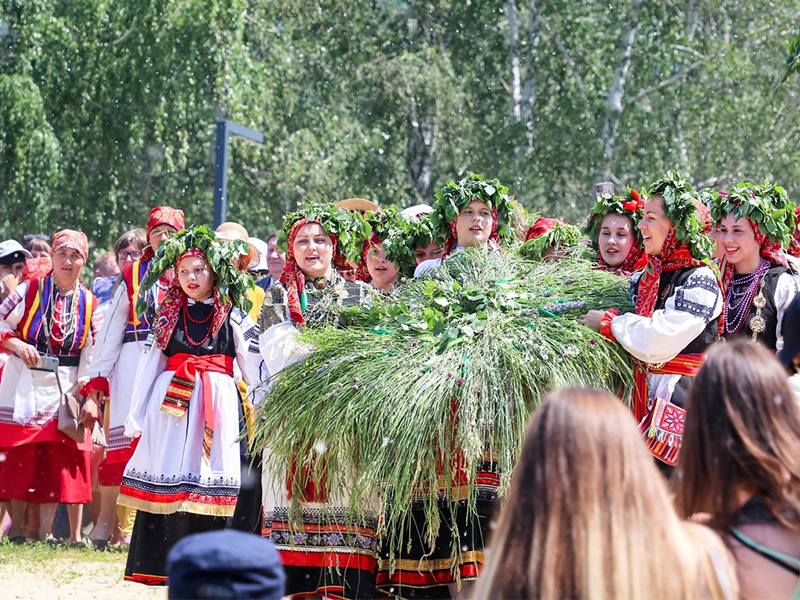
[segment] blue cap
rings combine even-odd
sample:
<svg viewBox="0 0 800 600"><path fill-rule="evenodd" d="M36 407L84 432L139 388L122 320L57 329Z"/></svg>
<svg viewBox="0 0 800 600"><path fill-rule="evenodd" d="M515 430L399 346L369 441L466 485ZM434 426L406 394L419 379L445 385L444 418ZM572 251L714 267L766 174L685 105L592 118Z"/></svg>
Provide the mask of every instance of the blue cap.
<svg viewBox="0 0 800 600"><path fill-rule="evenodd" d="M278 552L270 541L253 534L232 530L221 530L191 535L179 541L170 551L167 563L167 570L170 599L204 599L209 598L262 599L279 599L284 595L285 576Z"/></svg>

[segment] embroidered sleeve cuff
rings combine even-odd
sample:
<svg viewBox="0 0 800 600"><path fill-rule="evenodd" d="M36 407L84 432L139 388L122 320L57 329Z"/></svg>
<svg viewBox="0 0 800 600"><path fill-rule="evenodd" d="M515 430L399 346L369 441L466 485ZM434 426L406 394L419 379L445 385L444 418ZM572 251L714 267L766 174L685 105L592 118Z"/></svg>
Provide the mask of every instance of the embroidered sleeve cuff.
<svg viewBox="0 0 800 600"><path fill-rule="evenodd" d="M615 317L619 316L619 312L615 309L608 309L604 314L601 320L600 334L611 340L616 342L616 338L612 330L611 325L612 322Z"/></svg>
<svg viewBox="0 0 800 600"><path fill-rule="evenodd" d="M106 377L95 377L88 382L79 392L84 397L88 396L88 393L94 391L101 391L108 395L109 393L109 383Z"/></svg>

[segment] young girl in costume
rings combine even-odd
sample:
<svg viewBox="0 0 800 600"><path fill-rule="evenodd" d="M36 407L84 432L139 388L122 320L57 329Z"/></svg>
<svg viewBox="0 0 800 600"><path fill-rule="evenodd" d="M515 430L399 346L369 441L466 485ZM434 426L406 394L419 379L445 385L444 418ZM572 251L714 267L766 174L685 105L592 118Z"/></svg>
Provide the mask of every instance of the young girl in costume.
<svg viewBox="0 0 800 600"><path fill-rule="evenodd" d="M742 338L761 343L770 350L778 350L782 347L781 324L783 313L798 292L800 281L795 271L789 268L785 251L794 229L794 205L788 203L783 189L772 185L763 186L741 183L731 190L715 195L711 210L712 217L719 232L719 240L724 250L722 281L724 300L722 337L727 340Z"/></svg>
<svg viewBox="0 0 800 600"><path fill-rule="evenodd" d="M641 233L636 226L640 219L644 203L637 192L631 189L626 198L606 193L598 199L583 229L583 233L588 236L597 254L597 261L601 269L621 275L631 276L638 261L642 258L644 251L641 245Z"/></svg>
<svg viewBox="0 0 800 600"><path fill-rule="evenodd" d="M677 460L685 415L683 408L691 381L702 363L706 348L716 340L718 332L717 318L722 312L722 296L717 276L706 264L711 252L712 243L705 233L710 225L710 213L694 196L691 187L672 171L667 177L652 185L639 226L647 259L644 271L632 280L636 312L619 315L616 310L590 311L581 320L585 325L620 343L636 360L636 379L631 402L631 409L644 432L651 452L662 461L673 466Z"/></svg>
<svg viewBox="0 0 800 600"><path fill-rule="evenodd" d="M152 208L145 233L148 243L141 258L124 268L121 279L113 291L111 302L98 337L97 345L89 372L91 379L82 391L90 401L83 412L97 419L100 406L104 405L107 449L105 457L99 468L99 480L101 499L101 513L91 535L95 547L105 547L113 533L117 508L117 499L124 469L133 452L132 439L124 435L124 425L129 413L137 366L147 338L150 333L153 314L164 297L172 278L171 270L152 288L146 292L149 308L146 314L139 316L135 315L135 306L141 290L141 285L161 241L184 227L183 212L166 206Z"/></svg>
<svg viewBox="0 0 800 600"><path fill-rule="evenodd" d="M428 537L429 525L422 496L414 502L397 551L391 556L390 542L393 532L388 532L381 550L381 562L377 578L378 589L384 593L405 598L439 598L459 594L462 584L477 579L484 562L484 547L488 538L490 520L498 504L499 479L496 462L488 448L475 480L478 487L474 514L466 499L470 496L466 473L457 476L455 481L440 481L438 509L440 516L440 525L433 539ZM468 247L487 247L500 250L515 235L508 225L511 204L506 188L497 181L485 181L479 175L471 174L457 184L452 182L436 196L432 216L440 239L444 239L444 258L425 262L417 268L416 276L437 267L449 256ZM452 471L458 473L459 452L455 449L451 456L441 458L452 462ZM460 534L458 539L453 539L451 524L455 518ZM391 503L391 488L386 492L386 501Z"/></svg>
<svg viewBox="0 0 800 600"><path fill-rule="evenodd" d="M377 512L369 511L356 515L347 508L347 499L329 498L326 492L324 476L319 480L311 473L290 471L276 476L265 469L263 483L264 535L274 543L280 552L286 574L286 595L293 597L373 598L376 563L376 542ZM359 213L338 208L330 204L311 204L286 217L278 242L287 247L287 262L279 283L268 291L261 317L260 350L269 374L274 375L287 366L305 357L310 349L295 341L301 327L335 321L330 309L333 305L356 306L370 297L369 285L345 280L341 271L351 271L361 252L359 241L367 237L368 226ZM265 450L264 463L270 462Z"/></svg>
<svg viewBox="0 0 800 600"><path fill-rule="evenodd" d="M75 395L88 380L87 371L92 359L94 341L101 319L96 300L78 278L88 256L88 243L84 233L64 229L52 237L52 268L48 276L23 281L0 307L0 345L15 355L9 357L0 384L0 451L6 458L0 465L0 497L12 501L12 526L9 537L14 541L24 542L26 503L40 504L40 539L50 538L53 520L58 502L69 504L71 542L81 542L82 505L91 500L90 462L91 436L87 429L85 441L76 442L58 429L58 411L61 391ZM40 359L44 354L57 359L56 371L50 370Z"/></svg>
<svg viewBox="0 0 800 600"><path fill-rule="evenodd" d="M397 213L395 209L392 208L374 213L367 213L365 217L372 230L369 238L364 241L362 256L356 270L357 279L369 284L381 293L390 293L396 288L399 276L409 275L415 262L412 258L412 248L406 244L409 238L405 235L410 224ZM400 255L392 254L390 236L399 234L402 240L395 240L403 244L403 251Z"/></svg>
<svg viewBox="0 0 800 600"><path fill-rule="evenodd" d="M225 528L226 518L233 514L240 486L239 415L240 398L236 383L238 375L252 384L260 359L256 345L257 329L246 311L250 308L246 296L253 284L250 276L235 269L234 262L249 251L243 241L221 245L206 227L196 227L163 242L142 283L142 289L151 288L168 269L175 267L175 277L156 314L154 329L138 367L130 412L125 424L125 435L140 438L123 474L118 504L138 509L124 579L147 584L166 584L166 559L171 546L188 534ZM137 311L144 309L144 302L140 301Z"/></svg>

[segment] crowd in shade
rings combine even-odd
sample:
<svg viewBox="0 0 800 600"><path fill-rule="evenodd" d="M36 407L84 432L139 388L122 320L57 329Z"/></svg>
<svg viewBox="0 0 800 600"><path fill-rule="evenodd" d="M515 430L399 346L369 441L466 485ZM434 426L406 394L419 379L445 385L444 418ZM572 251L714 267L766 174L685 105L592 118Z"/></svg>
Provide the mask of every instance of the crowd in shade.
<svg viewBox="0 0 800 600"><path fill-rule="evenodd" d="M800 212L778 184L742 182L727 190L694 190L686 178L671 172L639 191L599 186L592 209L580 225L527 212L501 183L470 172L423 204L395 210L361 198L303 204L266 240L248 235L248 223L225 222L215 228L186 222L180 207L158 206L103 253L81 232L68 229L0 241L0 522L5 543L65 545L86 550L128 552L124 580L169 587L169 598L380 598L800 598ZM374 408L406 384L431 400L426 405L409 391L411 424ZM507 336L511 359L492 362L491 372L481 371L481 341ZM439 414L444 425L409 445L396 440ZM519 399L488 418L483 410L501 390ZM392 463L373 468L382 445L398 444ZM399 357L397 372L368 373ZM538 340L533 351L518 355L526 337ZM441 367L441 356L458 360Z"/></svg>

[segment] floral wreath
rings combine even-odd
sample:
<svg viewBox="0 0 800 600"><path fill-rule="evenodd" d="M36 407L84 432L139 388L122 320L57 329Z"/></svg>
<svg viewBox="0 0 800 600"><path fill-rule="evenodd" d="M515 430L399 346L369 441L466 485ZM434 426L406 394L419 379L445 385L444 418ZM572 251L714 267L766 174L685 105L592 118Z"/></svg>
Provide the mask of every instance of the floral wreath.
<svg viewBox="0 0 800 600"><path fill-rule="evenodd" d="M639 193L635 190L628 188L627 196L620 196L606 193L599 197L594 205L585 225L582 229L583 234L589 238L595 250L599 250L598 240L602 221L608 214L618 214L629 218L633 225L634 234L640 246L642 242L641 233L636 225L642 216L644 203Z"/></svg>
<svg viewBox="0 0 800 600"><path fill-rule="evenodd" d="M244 239L225 242L218 240L214 232L204 226L197 226L182 230L159 244L158 250L139 288L143 291L153 287L168 270L175 267L178 260L185 253L194 249L199 249L214 272L216 280L215 289L222 304L231 303L247 313L253 305L247 296L248 291L254 287L253 279L249 274L236 268L235 264L238 258L249 251L248 244ZM142 316L148 308L141 295L136 304L136 313Z"/></svg>
<svg viewBox="0 0 800 600"><path fill-rule="evenodd" d="M789 246L795 227L795 205L788 201L786 191L781 187L767 182L762 186L756 186L748 182L740 182L730 190L715 194L710 208L713 221L718 225L728 214L733 213L736 218L746 218L757 229L756 236L780 245L784 249Z"/></svg>
<svg viewBox="0 0 800 600"><path fill-rule="evenodd" d="M302 220L309 222L318 222L326 232L335 236L336 240L336 252L342 255L353 264L357 264L361 257L363 246L363 241L369 238L371 231L371 226L358 211L353 211L336 207L333 203L311 202L286 216L281 230L277 233L276 240L279 247L283 252L288 252L288 243L290 235L296 223Z"/></svg>
<svg viewBox="0 0 800 600"><path fill-rule="evenodd" d="M706 234L710 224L704 221L704 216L698 210L698 206L707 206L709 198L709 192L705 191L695 192L689 182L674 171L668 171L666 177L657 181L650 186L649 193L651 197L657 195L664 199L664 214L671 221L677 240L687 246L691 255L703 262L707 262L710 258L714 247L714 241Z"/></svg>
<svg viewBox="0 0 800 600"><path fill-rule="evenodd" d="M446 252L452 251L454 245L451 225L472 200L483 202L496 213L496 231L492 233L492 239L502 245L511 243L516 237L508 219L513 211L512 201L508 193L508 188L499 183L499 179L486 180L480 175L471 172L458 182L450 182L435 195L436 200L433 204L430 219L435 238Z"/></svg>

